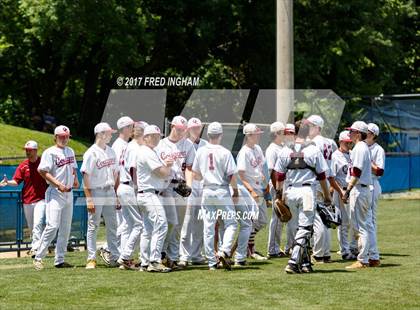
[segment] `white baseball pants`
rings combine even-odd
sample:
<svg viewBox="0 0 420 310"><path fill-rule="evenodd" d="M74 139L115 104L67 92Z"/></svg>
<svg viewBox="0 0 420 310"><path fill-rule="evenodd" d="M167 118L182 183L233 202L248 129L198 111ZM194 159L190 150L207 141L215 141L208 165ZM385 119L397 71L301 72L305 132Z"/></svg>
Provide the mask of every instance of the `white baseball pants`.
<svg viewBox="0 0 420 310"><path fill-rule="evenodd" d="M25 217L28 227L31 232L31 237L32 241L31 246L32 251L36 251L38 249L41 236L44 229L46 218L46 203L44 199L35 202L30 204L24 204L23 206Z"/></svg>

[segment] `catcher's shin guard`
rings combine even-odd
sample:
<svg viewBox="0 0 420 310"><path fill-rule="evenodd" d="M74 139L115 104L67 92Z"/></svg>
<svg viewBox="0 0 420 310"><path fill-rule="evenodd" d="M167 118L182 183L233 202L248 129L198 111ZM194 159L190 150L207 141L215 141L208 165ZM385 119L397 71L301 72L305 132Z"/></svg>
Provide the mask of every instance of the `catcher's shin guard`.
<svg viewBox="0 0 420 310"><path fill-rule="evenodd" d="M299 226L299 230L304 232L300 237L296 238L292 247L292 252L290 262L297 264L298 266L305 265L310 265L310 257L309 253L310 249L310 239L312 235L313 231L313 225L309 226Z"/></svg>

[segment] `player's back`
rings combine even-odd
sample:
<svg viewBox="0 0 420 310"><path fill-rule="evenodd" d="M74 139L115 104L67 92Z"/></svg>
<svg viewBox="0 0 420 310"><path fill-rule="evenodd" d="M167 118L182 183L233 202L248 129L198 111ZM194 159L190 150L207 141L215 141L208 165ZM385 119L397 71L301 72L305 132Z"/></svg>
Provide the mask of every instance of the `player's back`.
<svg viewBox="0 0 420 310"><path fill-rule="evenodd" d="M200 172L203 178L204 186L224 186L229 184L228 176L233 175L236 171L236 166L231 152L222 146L209 143L198 150L195 161L193 166L193 170Z"/></svg>

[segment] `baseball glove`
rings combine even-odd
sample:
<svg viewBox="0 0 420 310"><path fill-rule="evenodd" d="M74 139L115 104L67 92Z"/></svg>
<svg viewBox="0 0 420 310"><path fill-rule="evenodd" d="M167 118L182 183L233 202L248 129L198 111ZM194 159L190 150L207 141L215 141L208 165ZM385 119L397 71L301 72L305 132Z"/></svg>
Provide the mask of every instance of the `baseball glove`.
<svg viewBox="0 0 420 310"><path fill-rule="evenodd" d="M185 181L180 181L177 185L177 186L172 189L181 196L184 197L189 197L192 191L191 187L188 186Z"/></svg>
<svg viewBox="0 0 420 310"><path fill-rule="evenodd" d="M274 204L273 205L275 213L282 223L283 222L288 222L292 217L292 215L289 208L284 202L283 200L277 199L276 199Z"/></svg>

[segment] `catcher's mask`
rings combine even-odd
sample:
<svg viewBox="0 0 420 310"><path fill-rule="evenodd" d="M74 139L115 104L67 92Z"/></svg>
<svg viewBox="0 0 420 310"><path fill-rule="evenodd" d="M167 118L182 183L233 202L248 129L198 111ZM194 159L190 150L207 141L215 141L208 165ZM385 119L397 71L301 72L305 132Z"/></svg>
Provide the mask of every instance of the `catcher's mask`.
<svg viewBox="0 0 420 310"><path fill-rule="evenodd" d="M340 225L341 225L341 214L339 208L335 207L334 205L326 206L322 204L318 203L317 206L317 210L319 214L324 225L330 228L334 229Z"/></svg>

